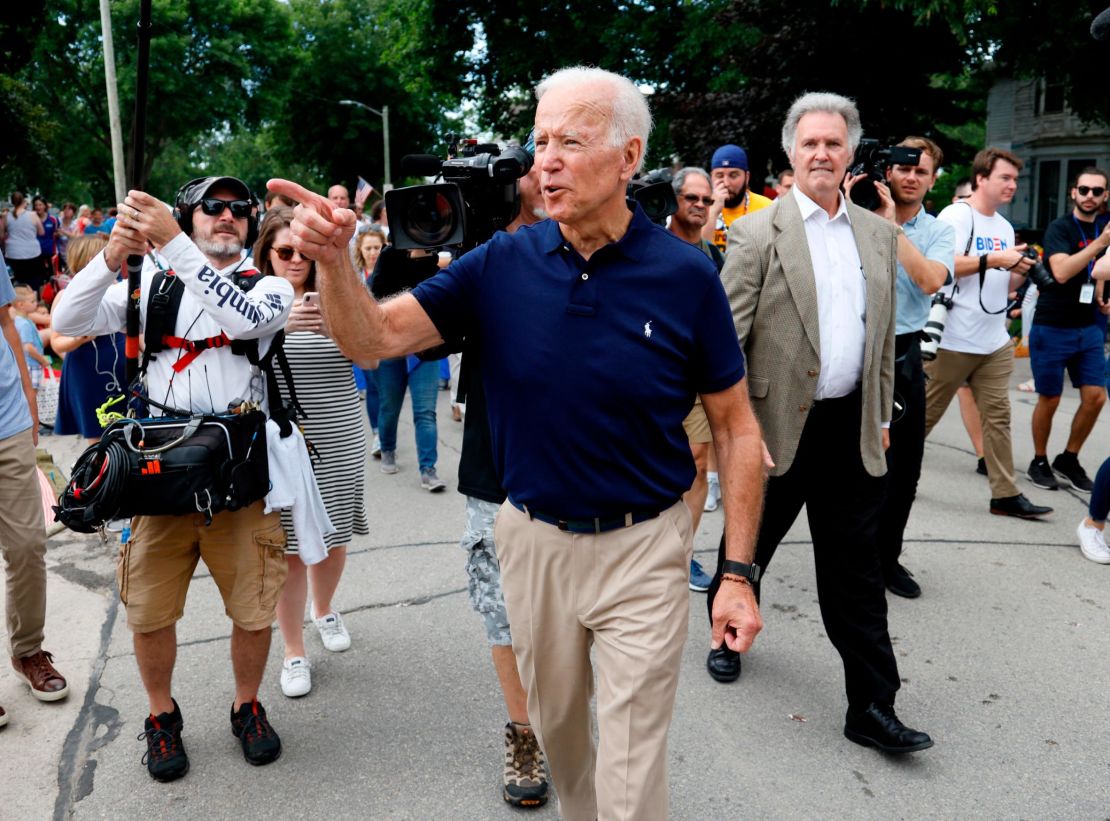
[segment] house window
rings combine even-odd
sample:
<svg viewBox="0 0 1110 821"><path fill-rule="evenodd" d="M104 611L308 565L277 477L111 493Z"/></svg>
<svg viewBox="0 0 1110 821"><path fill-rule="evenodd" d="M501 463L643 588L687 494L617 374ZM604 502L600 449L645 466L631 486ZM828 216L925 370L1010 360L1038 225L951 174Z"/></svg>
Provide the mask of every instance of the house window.
<svg viewBox="0 0 1110 821"><path fill-rule="evenodd" d="M1037 82L1035 100L1035 112L1037 116L1060 113L1064 112L1064 97L1065 87L1062 82L1052 82L1042 79Z"/></svg>
<svg viewBox="0 0 1110 821"><path fill-rule="evenodd" d="M1083 169L1088 167L1097 166L1097 162L1093 159L1072 159L1067 162L1067 173L1064 183L1068 187L1065 193L1065 199L1070 196L1070 189L1079 174Z"/></svg>
<svg viewBox="0 0 1110 821"><path fill-rule="evenodd" d="M1036 228L1043 229L1053 220L1060 216L1060 178L1061 164L1059 160L1047 160L1038 162L1037 174Z"/></svg>

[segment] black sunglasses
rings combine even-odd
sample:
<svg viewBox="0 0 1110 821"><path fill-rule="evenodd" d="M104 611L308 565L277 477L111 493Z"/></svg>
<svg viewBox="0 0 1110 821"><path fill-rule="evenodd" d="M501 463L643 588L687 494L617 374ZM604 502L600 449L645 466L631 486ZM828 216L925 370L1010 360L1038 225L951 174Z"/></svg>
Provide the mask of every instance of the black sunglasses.
<svg viewBox="0 0 1110 821"><path fill-rule="evenodd" d="M215 217L221 215L225 208L229 208L234 218L248 218L251 214L253 203L249 200L225 200L217 198L203 198L200 204L204 214Z"/></svg>
<svg viewBox="0 0 1110 821"><path fill-rule="evenodd" d="M708 206L712 206L715 200L711 197L699 197L698 195L688 194L681 197L688 203L695 204L700 200L703 205Z"/></svg>
<svg viewBox="0 0 1110 821"><path fill-rule="evenodd" d="M292 258L294 253L301 253L292 247L284 246L282 247L274 247L270 249L275 253L276 253L279 259L284 262L289 262ZM302 259L304 258L302 254Z"/></svg>
<svg viewBox="0 0 1110 821"><path fill-rule="evenodd" d="M1077 186L1076 189L1079 195L1084 197L1090 194L1096 197L1100 197L1108 190L1104 187L1099 187Z"/></svg>

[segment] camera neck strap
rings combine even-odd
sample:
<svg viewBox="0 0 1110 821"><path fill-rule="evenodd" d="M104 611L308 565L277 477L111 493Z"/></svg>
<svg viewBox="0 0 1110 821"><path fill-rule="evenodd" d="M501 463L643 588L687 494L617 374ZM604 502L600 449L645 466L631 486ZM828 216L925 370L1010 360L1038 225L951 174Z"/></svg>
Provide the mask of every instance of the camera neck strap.
<svg viewBox="0 0 1110 821"><path fill-rule="evenodd" d="M978 294L979 305L982 311L989 315L998 315L1004 313L1009 305L1008 300L1002 308L996 311L991 311L986 308L983 302L983 290L985 283L987 267L986 262L986 255L979 255L979 282L980 286ZM971 225L968 239L963 256L969 256L975 235L976 224L974 207L964 199L962 202L969 208L971 219ZM958 281L954 286L953 297L959 292Z"/></svg>

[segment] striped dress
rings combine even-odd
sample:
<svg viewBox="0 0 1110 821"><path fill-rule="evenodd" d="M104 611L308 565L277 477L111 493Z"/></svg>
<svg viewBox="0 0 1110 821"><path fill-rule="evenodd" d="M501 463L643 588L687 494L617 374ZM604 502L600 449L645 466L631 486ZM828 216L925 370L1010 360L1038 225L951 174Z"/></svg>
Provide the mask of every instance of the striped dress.
<svg viewBox="0 0 1110 821"><path fill-rule="evenodd" d="M366 459L365 417L362 402L355 386L351 365L332 340L312 332L302 331L286 334L284 345L299 402L307 416L302 422L305 437L315 446L320 458L315 467L315 476L328 514L337 532L326 538L327 548L349 544L353 534L369 534L365 503L364 475ZM287 552L295 553L297 545L290 511L282 510L281 517L288 541ZM283 374L277 368L277 378L285 400L289 396Z"/></svg>

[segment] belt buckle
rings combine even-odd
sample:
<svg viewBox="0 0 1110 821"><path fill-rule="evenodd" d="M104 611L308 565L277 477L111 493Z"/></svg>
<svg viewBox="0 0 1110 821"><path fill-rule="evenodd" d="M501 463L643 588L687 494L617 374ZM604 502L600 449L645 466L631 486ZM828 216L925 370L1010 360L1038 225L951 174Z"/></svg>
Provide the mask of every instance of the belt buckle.
<svg viewBox="0 0 1110 821"><path fill-rule="evenodd" d="M569 531L569 520L557 520L556 523L557 528L562 531Z"/></svg>

